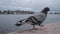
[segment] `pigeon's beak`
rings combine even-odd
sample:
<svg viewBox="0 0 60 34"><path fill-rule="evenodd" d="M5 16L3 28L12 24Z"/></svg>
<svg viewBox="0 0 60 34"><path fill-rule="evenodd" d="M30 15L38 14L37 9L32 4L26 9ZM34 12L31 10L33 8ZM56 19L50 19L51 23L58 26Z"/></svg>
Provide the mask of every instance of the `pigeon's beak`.
<svg viewBox="0 0 60 34"><path fill-rule="evenodd" d="M49 9L49 11L50 11L50 10Z"/></svg>
<svg viewBox="0 0 60 34"><path fill-rule="evenodd" d="M50 12L50 9L49 10Z"/></svg>

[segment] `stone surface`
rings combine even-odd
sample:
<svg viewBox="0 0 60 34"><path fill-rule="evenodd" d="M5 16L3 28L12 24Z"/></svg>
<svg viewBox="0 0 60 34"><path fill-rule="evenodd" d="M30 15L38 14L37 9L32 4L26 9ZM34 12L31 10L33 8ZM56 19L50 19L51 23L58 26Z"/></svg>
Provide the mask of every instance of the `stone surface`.
<svg viewBox="0 0 60 34"><path fill-rule="evenodd" d="M60 22L53 22L55 23L50 23L45 25L45 27L38 28L38 30L29 29L25 30L18 31L7 33L8 34L60 34Z"/></svg>

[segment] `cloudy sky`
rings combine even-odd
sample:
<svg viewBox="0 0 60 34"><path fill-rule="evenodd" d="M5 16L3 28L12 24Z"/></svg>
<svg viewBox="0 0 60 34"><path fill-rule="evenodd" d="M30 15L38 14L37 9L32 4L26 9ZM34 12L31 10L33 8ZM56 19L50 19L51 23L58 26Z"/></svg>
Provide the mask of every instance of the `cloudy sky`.
<svg viewBox="0 0 60 34"><path fill-rule="evenodd" d="M60 0L0 0L0 10L27 10L36 11L40 11L45 7L49 7L51 11L60 11Z"/></svg>

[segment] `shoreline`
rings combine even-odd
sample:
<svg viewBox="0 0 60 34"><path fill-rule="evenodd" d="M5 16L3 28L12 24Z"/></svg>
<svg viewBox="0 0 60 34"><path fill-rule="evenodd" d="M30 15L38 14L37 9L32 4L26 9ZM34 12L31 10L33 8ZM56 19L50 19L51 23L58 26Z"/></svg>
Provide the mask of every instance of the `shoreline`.
<svg viewBox="0 0 60 34"><path fill-rule="evenodd" d="M46 25L46 28L42 29L38 29L37 31L34 31L30 29L18 31L7 33L8 34L60 34L60 21L55 22L47 24L43 24Z"/></svg>

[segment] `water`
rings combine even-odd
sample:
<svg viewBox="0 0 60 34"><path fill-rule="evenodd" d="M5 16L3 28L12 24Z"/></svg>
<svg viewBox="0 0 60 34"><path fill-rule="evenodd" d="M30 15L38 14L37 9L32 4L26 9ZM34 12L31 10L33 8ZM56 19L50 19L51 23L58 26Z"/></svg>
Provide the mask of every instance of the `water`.
<svg viewBox="0 0 60 34"><path fill-rule="evenodd" d="M31 14L29 14L28 15L26 14L26 15L12 15L11 13L10 15L0 15L0 34L4 34L9 32L17 31L17 30L28 29L30 25L28 24L27 25L25 24L19 27L15 26L16 22L25 18L27 18L32 15ZM48 14L48 16L47 17L46 20L44 22L45 25L46 23L56 22L56 21L60 21L60 15L59 14ZM27 26L28 25L28 26Z"/></svg>

